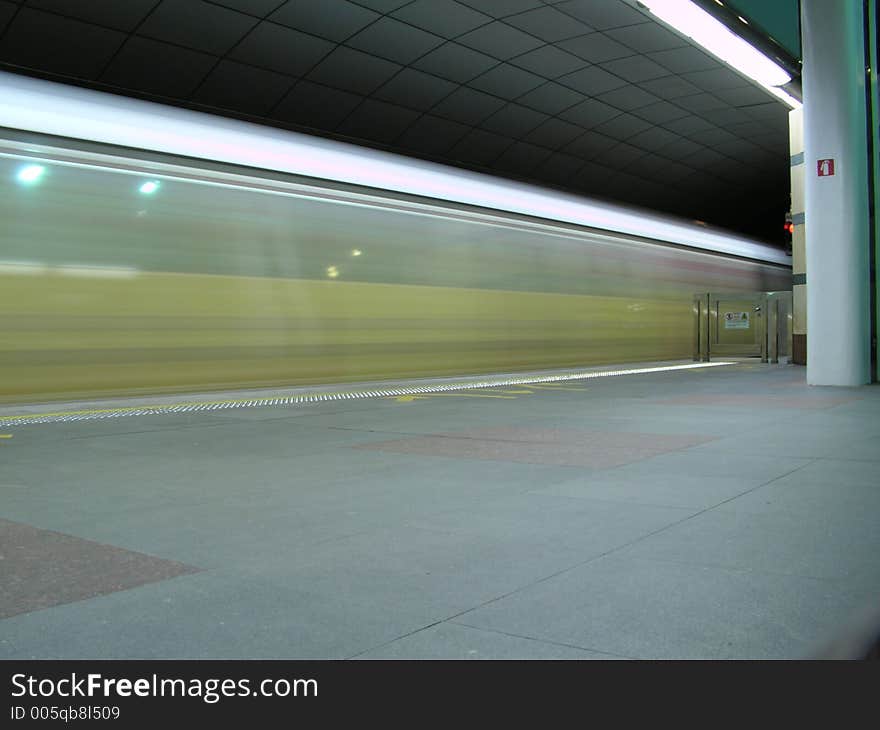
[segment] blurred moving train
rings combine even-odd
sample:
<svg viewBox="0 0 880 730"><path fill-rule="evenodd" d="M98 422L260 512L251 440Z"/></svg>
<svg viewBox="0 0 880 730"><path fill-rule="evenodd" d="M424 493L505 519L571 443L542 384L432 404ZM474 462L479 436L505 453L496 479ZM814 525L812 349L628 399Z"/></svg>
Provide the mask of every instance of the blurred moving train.
<svg viewBox="0 0 880 730"><path fill-rule="evenodd" d="M763 291L790 289L791 269L785 254L770 247L657 215L332 141L0 72L0 402L8 402L492 372L691 357L692 295L700 291Z"/></svg>

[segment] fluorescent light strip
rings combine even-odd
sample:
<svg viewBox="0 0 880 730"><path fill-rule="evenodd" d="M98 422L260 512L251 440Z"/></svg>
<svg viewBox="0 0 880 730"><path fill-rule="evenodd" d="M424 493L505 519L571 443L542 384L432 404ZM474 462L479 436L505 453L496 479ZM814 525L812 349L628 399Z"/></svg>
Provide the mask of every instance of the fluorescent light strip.
<svg viewBox="0 0 880 730"><path fill-rule="evenodd" d="M284 396L276 395L258 398L161 405L92 409L39 414L0 416L0 426L5 427L138 416L240 408L296 405L315 402L413 395L517 385L522 385L582 380L616 376L642 374L734 365L736 362L701 362L691 364L597 371L579 372L514 378L469 380L456 383L440 383L421 386L408 386L384 389L319 393L309 393Z"/></svg>
<svg viewBox="0 0 880 730"><path fill-rule="evenodd" d="M595 201L580 195L568 194L377 150L278 129L18 75L0 72L0 126L52 135L209 160L404 193L570 223L774 263L790 264L789 258L778 249L744 237L712 231L671 216Z"/></svg>
<svg viewBox="0 0 880 730"><path fill-rule="evenodd" d="M752 79L793 108L799 107L801 103L777 88L791 81L791 76L781 67L715 18L689 0L640 0L641 4L662 21L690 39L726 64Z"/></svg>

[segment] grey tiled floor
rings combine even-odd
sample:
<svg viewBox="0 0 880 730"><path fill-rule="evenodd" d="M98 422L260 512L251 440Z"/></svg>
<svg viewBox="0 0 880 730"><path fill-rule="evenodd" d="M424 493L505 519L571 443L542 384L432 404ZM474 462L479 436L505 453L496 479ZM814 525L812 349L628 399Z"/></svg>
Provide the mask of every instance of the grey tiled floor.
<svg viewBox="0 0 880 730"><path fill-rule="evenodd" d="M18 613L0 621L0 657L457 658L795 658L809 655L880 599L880 388L808 388L803 368L742 363L730 367L605 378L538 387L516 386L510 398L480 398L492 390L403 401L390 398L3 428L0 444L0 518L89 541L89 550L130 551L187 566L192 571L165 579L133 580L121 591L90 575L91 594L70 602ZM64 583L64 554L57 555L58 595L82 595ZM20 605L0 591L0 604Z"/></svg>

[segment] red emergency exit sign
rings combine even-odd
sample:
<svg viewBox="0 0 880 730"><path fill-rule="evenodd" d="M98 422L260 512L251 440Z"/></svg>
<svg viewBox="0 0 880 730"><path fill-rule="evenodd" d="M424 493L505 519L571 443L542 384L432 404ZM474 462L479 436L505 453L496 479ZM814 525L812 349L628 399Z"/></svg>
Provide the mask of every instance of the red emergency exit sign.
<svg viewBox="0 0 880 730"><path fill-rule="evenodd" d="M817 161L817 172L818 176L832 176L835 174L834 159L822 159Z"/></svg>

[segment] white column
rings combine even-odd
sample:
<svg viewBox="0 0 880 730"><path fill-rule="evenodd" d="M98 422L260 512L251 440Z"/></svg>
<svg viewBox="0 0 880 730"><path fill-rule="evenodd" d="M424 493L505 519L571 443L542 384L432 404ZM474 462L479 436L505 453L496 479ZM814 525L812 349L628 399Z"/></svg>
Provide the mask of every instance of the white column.
<svg viewBox="0 0 880 730"><path fill-rule="evenodd" d="M803 68L807 301L807 383L814 385L858 386L870 382L870 340L868 172L863 15L862 2L831 0L801 0ZM820 176L819 171L831 173L830 166L822 160L833 160L833 174Z"/></svg>

